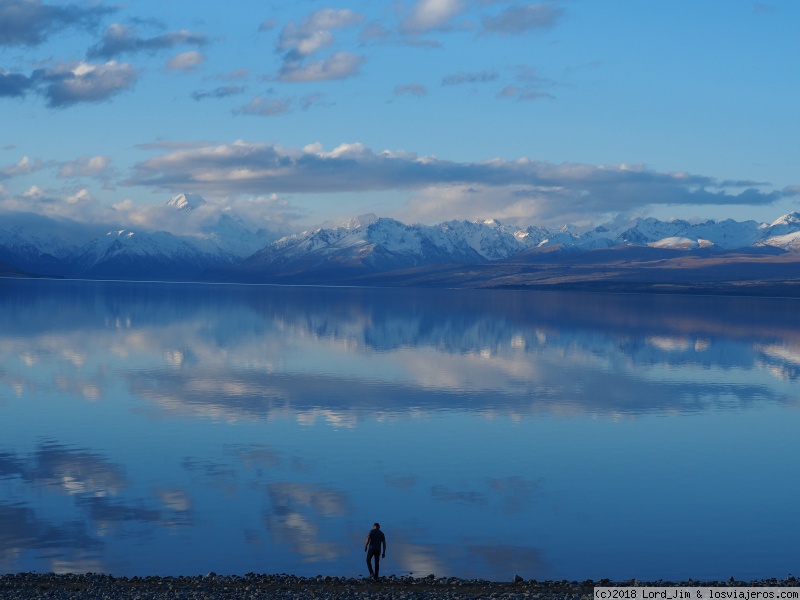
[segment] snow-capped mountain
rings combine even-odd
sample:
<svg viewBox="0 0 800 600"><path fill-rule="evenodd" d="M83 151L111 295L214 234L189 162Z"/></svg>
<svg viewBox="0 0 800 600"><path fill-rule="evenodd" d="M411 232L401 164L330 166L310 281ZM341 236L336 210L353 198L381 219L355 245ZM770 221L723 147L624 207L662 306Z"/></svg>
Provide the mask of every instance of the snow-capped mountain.
<svg viewBox="0 0 800 600"><path fill-rule="evenodd" d="M336 228L322 228L285 237L267 246L241 263L241 271L257 272L264 271L295 273L302 272L318 272L326 269L374 271L419 267L437 264L476 264L506 259L541 243L551 235L546 229L537 227L519 230L495 220L463 221L452 220L435 225L407 225L391 218L379 218L372 213L349 220Z"/></svg>
<svg viewBox="0 0 800 600"><path fill-rule="evenodd" d="M167 232L141 233L124 230L110 232L82 247L69 257L69 263L73 273L87 277L110 278L124 274L126 278L162 279L166 276L172 278L185 279L197 276L209 264L209 257L192 244Z"/></svg>
<svg viewBox="0 0 800 600"><path fill-rule="evenodd" d="M248 257L274 240L277 237L262 229L257 230L247 225L241 217L232 211L226 209L216 221L202 226L200 234L186 239L193 243L200 249L210 254L217 254L226 260L234 260Z"/></svg>
<svg viewBox="0 0 800 600"><path fill-rule="evenodd" d="M721 222L709 221L693 224L683 220L663 221L653 218L641 218L631 222L583 230L569 226L553 231L543 227L513 228L495 220L450 221L434 225L407 225L393 219L381 218L371 214L349 220L338 227L322 228L285 237L270 244L243 261L236 267L237 275L247 280L265 278L333 278L386 271L449 264L482 264L501 261L543 250L572 253L584 251L625 247L684 252L700 251L722 253L738 249L771 246L778 251L800 249L800 215L787 215L769 225L753 221L737 222L729 219Z"/></svg>
<svg viewBox="0 0 800 600"><path fill-rule="evenodd" d="M438 265L484 265L514 261L520 264L544 256L569 255L572 263L591 261L580 258L582 252L621 248L638 249L636 256L674 256L695 252L719 255L743 249L766 256L800 252L800 213L789 213L771 223L727 220L693 223L683 220L662 221L651 217L583 229L571 226L554 229L533 225L524 228L509 226L496 220L454 220L432 225L409 224L368 213L334 227L324 227L276 239L228 207L222 210L195 194L177 194L162 205L163 226L171 231L152 231L124 226L106 227L102 232L90 225L19 213L0 216L0 261L24 272L64 276L135 279L202 279L256 281L330 281L404 269L422 269Z"/></svg>
<svg viewBox="0 0 800 600"><path fill-rule="evenodd" d="M175 209L188 212L196 209L206 204L205 199L196 194L181 193L172 197L171 199L166 202L166 206L175 208Z"/></svg>
<svg viewBox="0 0 800 600"><path fill-rule="evenodd" d="M481 262L486 259L461 235L452 235L448 227L415 225L409 226L390 218L379 218L371 214L353 219L334 229L319 229L282 238L254 254L242 263L243 270L257 270L289 266L293 271L298 269L318 271L326 268L380 270L403 268L449 262Z"/></svg>
<svg viewBox="0 0 800 600"><path fill-rule="evenodd" d="M800 250L800 213L794 212L781 217L768 226L764 227L761 235L756 243L758 245L766 245L788 250L796 251Z"/></svg>
<svg viewBox="0 0 800 600"><path fill-rule="evenodd" d="M58 276L111 278L176 278L181 279L194 278L210 267L234 263L252 254L274 240L274 236L247 223L231 209L209 209L208 204L201 196L194 194L177 194L161 207L165 225L174 227L185 233L180 234L164 231L154 231L117 225L93 225L23 213L12 213L2 216L0 223L0 259L26 272Z"/></svg>

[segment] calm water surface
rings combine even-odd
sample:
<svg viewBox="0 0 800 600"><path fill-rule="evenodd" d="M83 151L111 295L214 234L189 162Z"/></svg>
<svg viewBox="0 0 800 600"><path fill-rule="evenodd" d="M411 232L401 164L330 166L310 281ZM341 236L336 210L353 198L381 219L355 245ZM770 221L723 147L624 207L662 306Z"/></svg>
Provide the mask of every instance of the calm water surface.
<svg viewBox="0 0 800 600"><path fill-rule="evenodd" d="M101 571L121 575L267 572L356 576L365 573L363 541L373 521L380 521L389 541L383 573L511 579L516 574L535 579L711 579L777 577L800 572L800 472L800 311L796 300L670 297L491 291L395 290L0 280L0 571Z"/></svg>

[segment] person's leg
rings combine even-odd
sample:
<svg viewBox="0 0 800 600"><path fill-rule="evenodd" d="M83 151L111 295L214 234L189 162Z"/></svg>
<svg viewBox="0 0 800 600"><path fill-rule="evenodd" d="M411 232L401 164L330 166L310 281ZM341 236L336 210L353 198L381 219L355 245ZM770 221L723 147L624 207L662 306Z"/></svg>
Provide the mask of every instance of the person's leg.
<svg viewBox="0 0 800 600"><path fill-rule="evenodd" d="M376 580L379 578L379 569L380 555L380 551L376 551L375 554L375 561L374 576Z"/></svg>
<svg viewBox="0 0 800 600"><path fill-rule="evenodd" d="M374 577L374 572L372 566L372 561L373 551L370 549L367 554L366 561L369 572L370 577Z"/></svg>

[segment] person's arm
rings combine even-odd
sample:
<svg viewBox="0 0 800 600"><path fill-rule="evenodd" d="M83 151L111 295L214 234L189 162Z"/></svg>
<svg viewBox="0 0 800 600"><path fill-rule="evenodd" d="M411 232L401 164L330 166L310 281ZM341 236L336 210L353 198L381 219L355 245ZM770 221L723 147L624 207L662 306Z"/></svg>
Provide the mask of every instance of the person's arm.
<svg viewBox="0 0 800 600"><path fill-rule="evenodd" d="M370 539L368 534L365 543L364 551L366 552L369 544Z"/></svg>
<svg viewBox="0 0 800 600"><path fill-rule="evenodd" d="M385 536L383 536L382 543L383 547L382 558L385 558L386 548L386 540Z"/></svg>

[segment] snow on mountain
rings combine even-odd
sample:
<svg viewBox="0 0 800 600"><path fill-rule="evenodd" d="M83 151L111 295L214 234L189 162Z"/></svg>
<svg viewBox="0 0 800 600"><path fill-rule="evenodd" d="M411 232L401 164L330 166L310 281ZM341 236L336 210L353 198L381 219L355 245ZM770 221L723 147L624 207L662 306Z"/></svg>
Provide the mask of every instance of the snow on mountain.
<svg viewBox="0 0 800 600"><path fill-rule="evenodd" d="M479 262L486 260L462 237L448 235L448 226L409 226L393 219L365 215L349 221L334 229L319 229L282 238L250 257L245 263L250 267L286 264L296 260L304 260L309 268L319 268L327 264L348 268L399 268L447 262Z"/></svg>
<svg viewBox="0 0 800 600"><path fill-rule="evenodd" d="M800 250L800 213L794 212L783 216L776 220L768 226L762 226L761 233L756 245L777 247L782 249L796 251Z"/></svg>
<svg viewBox="0 0 800 600"><path fill-rule="evenodd" d="M101 231L95 226L59 218L52 218L31 213L13 212L3 214L0 218L0 259L18 268L31 273L60 276L65 274L68 268L64 260L79 247L93 238Z"/></svg>
<svg viewBox="0 0 800 600"><path fill-rule="evenodd" d="M47 252L41 247L17 230L0 230L0 261L6 262L26 272L41 274L61 274L63 266L59 258Z"/></svg>
<svg viewBox="0 0 800 600"><path fill-rule="evenodd" d="M682 237L672 236L646 244L650 247L659 248L679 249L683 250L701 248L712 246L715 245L711 242L703 239L693 239Z"/></svg>
<svg viewBox="0 0 800 600"><path fill-rule="evenodd" d="M752 246L761 238L764 225L753 221L736 222L730 219L721 222L709 221L693 224L683 220L662 221L651 217L637 219L630 224L609 228L602 226L586 232L577 232L572 229L564 229L540 242L540 246L559 245L569 249L583 250L624 245L633 245L684 248L705 247L711 245L724 249L734 249ZM693 240L692 244L676 243L675 239ZM672 241L662 243L663 239Z"/></svg>
<svg viewBox="0 0 800 600"><path fill-rule="evenodd" d="M552 235L550 231L544 227L530 226L523 230L519 230L514 232L515 239L527 248L534 248L539 246L546 242Z"/></svg>
<svg viewBox="0 0 800 600"><path fill-rule="evenodd" d="M108 232L105 236L96 239L77 250L69 259L72 271L79 276L128 277L132 276L156 279L162 279L165 275L173 278L184 279L194 276L203 270L209 263L209 257L203 253L194 245L168 232L160 232L150 233L119 230Z"/></svg>
<svg viewBox="0 0 800 600"><path fill-rule="evenodd" d="M796 228L800 227L800 213L796 212L792 212L782 216L775 220L769 227L773 228L778 227L785 227Z"/></svg>
<svg viewBox="0 0 800 600"><path fill-rule="evenodd" d="M249 225L231 207L209 210L209 203L200 195L183 193L172 197L165 205L181 214L180 221L184 229L193 232L182 236L185 241L196 246L198 250L223 262L231 262L249 256L275 239L263 230L257 230L253 225Z"/></svg>
<svg viewBox="0 0 800 600"><path fill-rule="evenodd" d="M255 231L246 225L241 217L231 211L224 211L215 222L203 226L199 236L188 236L184 239L195 244L199 248L210 254L217 254L226 260L240 259L251 255L273 241L276 238L264 230Z"/></svg>
<svg viewBox="0 0 800 600"><path fill-rule="evenodd" d="M451 221L437 225L450 240L463 239L466 244L486 260L492 261L507 258L527 248L526 244L516 236L517 231L495 220L484 220L480 221Z"/></svg>
<svg viewBox="0 0 800 600"><path fill-rule="evenodd" d="M163 225L172 231L133 231L124 226L98 231L97 226L22 213L5 214L0 221L0 261L27 272L54 275L132 278L193 278L208 270L233 268L240 273L297 273L344 269L354 272L369 272L443 264L473 264L504 260L534 248L573 252L622 246L637 246L685 253L712 246L722 250L769 246L781 251L800 251L800 213L787 214L769 224L729 220L692 223L682 220L662 221L651 217L589 229L567 226L554 230L538 226L514 228L495 220L454 220L432 225L408 225L394 219L365 214L334 227L325 227L276 239L231 208L215 205L194 194L178 194L166 201Z"/></svg>
<svg viewBox="0 0 800 600"><path fill-rule="evenodd" d="M192 245L167 232L139 233L128 230L109 231L104 237L94 240L77 251L73 257L73 261L84 266L92 266L110 258L124 255L135 256L157 256L167 258L179 258L185 256L197 256L197 251Z"/></svg>
<svg viewBox="0 0 800 600"><path fill-rule="evenodd" d="M181 193L172 197L166 204L168 206L173 207L179 210L188 212L196 209L208 203L200 195L194 194Z"/></svg>
<svg viewBox="0 0 800 600"><path fill-rule="evenodd" d="M753 246L760 237L763 225L751 220L740 222L730 219L718 222L712 221L689 225L681 233L691 239L704 239L708 240L718 247L727 250Z"/></svg>

